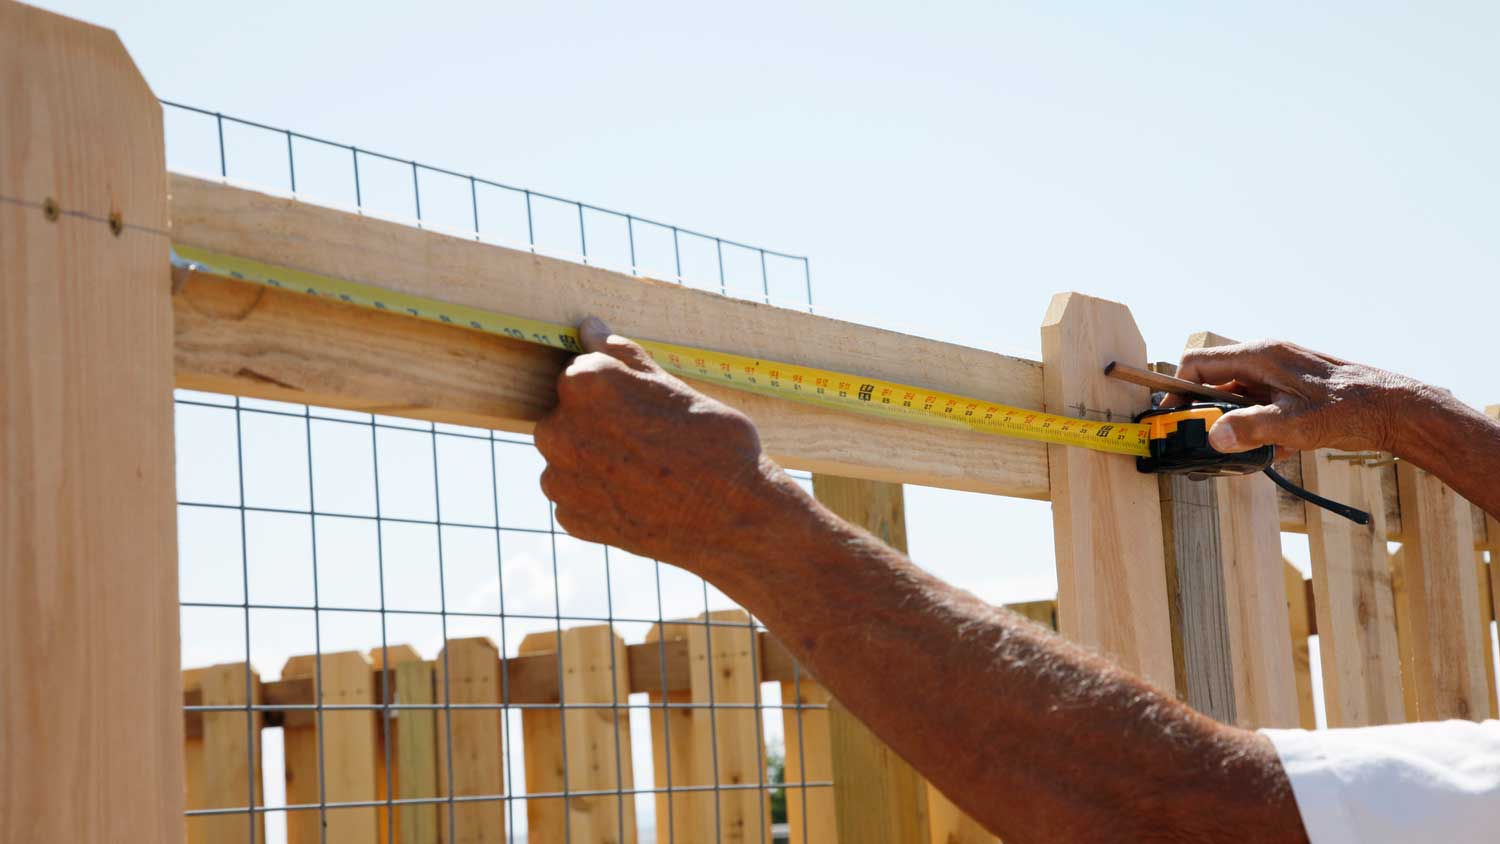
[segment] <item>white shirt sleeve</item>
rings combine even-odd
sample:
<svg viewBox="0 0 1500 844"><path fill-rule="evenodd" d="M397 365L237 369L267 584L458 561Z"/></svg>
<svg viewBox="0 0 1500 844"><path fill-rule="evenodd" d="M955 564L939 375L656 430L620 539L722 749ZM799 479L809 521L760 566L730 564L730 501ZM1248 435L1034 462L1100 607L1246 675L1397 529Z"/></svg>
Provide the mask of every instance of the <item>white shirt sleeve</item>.
<svg viewBox="0 0 1500 844"><path fill-rule="evenodd" d="M1384 844L1388 842L1492 842L1500 840L1500 720L1478 722L1452 721L1327 730L1260 730L1274 744L1290 783L1311 844Z"/></svg>

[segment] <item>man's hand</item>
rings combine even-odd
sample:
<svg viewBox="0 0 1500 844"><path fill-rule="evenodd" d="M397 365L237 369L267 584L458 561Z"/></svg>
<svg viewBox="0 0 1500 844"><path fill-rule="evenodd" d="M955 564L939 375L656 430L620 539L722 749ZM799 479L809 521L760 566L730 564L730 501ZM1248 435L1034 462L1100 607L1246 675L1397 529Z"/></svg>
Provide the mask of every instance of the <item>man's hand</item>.
<svg viewBox="0 0 1500 844"><path fill-rule="evenodd" d="M775 491L787 481L780 469L762 455L758 434L751 420L742 413L700 393L660 368L642 347L611 332L599 319L589 318L579 328L584 350L557 378L558 406L535 426L535 444L549 465L540 479L543 492L557 504L556 519L572 535L698 570L706 548L732 545L765 518Z"/></svg>
<svg viewBox="0 0 1500 844"><path fill-rule="evenodd" d="M1238 393L1262 404L1227 413L1209 430L1210 445L1222 452L1240 452L1273 442L1285 452L1330 447L1351 450L1395 451L1398 432L1399 406L1427 388L1403 376L1343 360L1280 341L1255 342L1192 350L1183 355L1178 377Z"/></svg>

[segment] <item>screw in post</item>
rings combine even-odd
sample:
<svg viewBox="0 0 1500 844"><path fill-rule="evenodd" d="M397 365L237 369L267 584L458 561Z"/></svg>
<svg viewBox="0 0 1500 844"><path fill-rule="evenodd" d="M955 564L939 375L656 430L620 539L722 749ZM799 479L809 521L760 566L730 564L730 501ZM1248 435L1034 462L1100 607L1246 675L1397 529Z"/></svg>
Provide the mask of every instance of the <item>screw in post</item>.
<svg viewBox="0 0 1500 844"><path fill-rule="evenodd" d="M56 200L51 197L48 197L44 200L42 208L44 216L48 221L56 222L60 217L61 210Z"/></svg>
<svg viewBox="0 0 1500 844"><path fill-rule="evenodd" d="M122 234L124 227L123 218L120 211L115 210L109 214L108 221L109 228L114 236L118 237Z"/></svg>

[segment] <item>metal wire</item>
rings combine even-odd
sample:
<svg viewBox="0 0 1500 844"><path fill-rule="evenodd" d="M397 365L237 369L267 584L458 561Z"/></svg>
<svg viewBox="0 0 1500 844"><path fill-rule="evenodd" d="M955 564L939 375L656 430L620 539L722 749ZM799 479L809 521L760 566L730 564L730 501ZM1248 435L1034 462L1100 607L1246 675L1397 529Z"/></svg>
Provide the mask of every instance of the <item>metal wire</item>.
<svg viewBox="0 0 1500 844"><path fill-rule="evenodd" d="M190 442L217 412L233 415L233 497L182 495L180 513L232 513L238 522L238 601L219 595L181 595L182 611L237 612L242 620L244 703L183 703L184 714L203 719L214 713L241 713L246 721L247 805L196 807L186 812L192 818L245 815L251 844L263 836L256 826L266 815L317 812L320 842L328 842L332 811L365 808L384 810L383 841L395 844L398 809L417 806L436 806L456 839L463 805L497 803L505 807L505 838L512 843L521 835L517 809L536 801L561 801L564 841L573 841L573 800L613 798L615 835L623 841L632 824L625 801L650 796L665 797L655 822L658 842L693 841L697 832L677 830L673 810L682 794L708 794L713 801L715 840L721 840L728 795L755 790L760 808L760 838L769 841L767 797L796 788L806 807L808 790L832 785L807 780L804 761L795 779L785 770L780 783L767 782L765 711L782 711L789 746L794 720L800 759L805 760L802 711L828 708L802 702L800 669L793 667L794 702L774 703L761 700L759 621L717 618L707 583L701 583L702 618L669 620L664 595L662 562L652 560L652 579L634 586L655 592L655 616L618 611L615 555L602 548L604 614L564 606L559 539L565 536L549 508L544 526L507 515L505 501L519 482L501 474L502 457L531 449L529 438L321 409L183 392L177 397L179 442ZM422 196L424 178L447 176L468 182L467 233L481 240L480 186L518 196L525 209L525 248L538 252L534 197L571 206L578 225L578 261L601 262L589 249L614 242L589 229L601 220L623 221L623 249L630 272L644 275L640 227L671 234L670 272L675 281L709 284L725 295L742 289L726 267L725 247L758 255L760 276L754 298L773 301L769 258L799 263L807 298L798 306L812 309L808 259L602 207L165 100L163 106L213 120L218 177L228 180L247 157L231 150L225 124L264 131L285 148L286 181L294 195L316 179L317 170L298 160L298 144L310 143L348 152L355 210L365 214L372 193L363 159L409 168L413 225L428 227L427 213L441 207L442 190ZM272 636L275 624L251 624L253 612L306 611L312 619L312 699L309 703L256 702L256 636ZM708 729L711 782L685 781L666 753L662 782L629 787L636 759L650 749L627 745L632 713L660 716L663 745L672 748L672 713L704 712ZM294 713L309 713L316 736L316 802L271 804L262 787L258 748L262 726L272 729ZM324 651L334 628L324 629L325 613L348 619L374 616L379 624L378 702L330 701L325 691ZM335 759L324 744L330 716L378 712L383 794L364 800L329 799ZM259 515L302 518L307 523L310 601L259 594L252 548L264 527L250 523ZM250 495L246 477L272 457L257 453L246 429L294 419L304 440L306 505ZM376 602L371 607L325 591L322 544L339 532L319 533L332 519L372 526ZM451 623L475 624L484 620L496 623L502 661L497 699L455 703L450 659ZM455 779L454 717L487 711L499 716L504 749L499 794L461 794ZM425 713L441 718L445 761L441 793L400 797L394 748L402 713ZM400 699L392 660L392 622L435 618L442 645L434 660L442 678L433 703ZM447 530L484 531L494 538L496 607L455 607L444 535ZM562 764L562 790L528 793L515 775L513 757L526 743L511 734L513 713L556 712ZM550 626L558 679L557 702L516 701L512 685L509 624ZM387 530L403 526L430 528L436 550L437 602L435 609L392 604L392 582L409 563L387 545ZM567 628L583 624L603 624L609 636L609 700L569 700L563 681L570 664L564 652ZM570 767L568 714L593 711L612 720L613 788L583 787ZM552 594L551 611L506 603L506 542L547 536ZM319 434L344 442L355 435L369 443L370 507L339 508L336 496L320 495L323 485L357 482L320 466ZM620 625L654 625L659 634L654 650L661 676L660 701L638 702L621 696ZM483 447L488 463L489 515L445 505L444 449L464 443ZM668 681L668 627L678 623L701 629L706 645L706 701L674 701ZM406 434L425 437L433 490L430 517L391 508L387 487L414 470L382 442ZM716 683L714 635L749 636L753 700L734 700ZM753 717L757 743L755 782L726 782L718 744L733 712L735 725ZM686 279L683 247L695 242L714 246L708 278ZM199 563L185 554L184 572ZM184 641L198 641L186 627Z"/></svg>

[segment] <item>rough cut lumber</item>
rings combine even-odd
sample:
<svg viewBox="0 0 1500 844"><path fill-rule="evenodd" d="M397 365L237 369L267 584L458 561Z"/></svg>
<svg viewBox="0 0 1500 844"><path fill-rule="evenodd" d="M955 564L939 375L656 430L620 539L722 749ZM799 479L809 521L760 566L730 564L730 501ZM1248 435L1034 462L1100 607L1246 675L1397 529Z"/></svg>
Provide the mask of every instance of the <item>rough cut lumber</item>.
<svg viewBox="0 0 1500 844"><path fill-rule="evenodd" d="M172 229L175 242L470 306L567 324L598 314L623 334L771 358L939 389L1025 407L1040 404L1040 365L1031 362L718 295L202 181L173 174L170 182ZM198 290L195 300L176 296L179 384L340 407L380 407L385 413L525 430L552 401L550 389L537 387L536 355L514 381L502 380L513 349L467 337L431 342L432 332L352 315L268 295L264 300L282 326L257 313L259 303ZM769 452L791 467L1036 498L1047 495L1045 452L1038 444L1001 437L891 422L714 390L756 418ZM490 368L480 394L462 384L478 368Z"/></svg>
<svg viewBox="0 0 1500 844"><path fill-rule="evenodd" d="M1395 461L1387 455L1371 468L1379 474L1385 516L1386 530L1385 539L1399 543L1406 538L1402 529L1401 504L1396 476ZM1277 489L1281 531L1306 534L1307 530L1305 503L1289 493ZM1488 526L1492 520L1476 505L1469 504L1469 515L1473 529L1476 549L1489 549L1500 542L1500 528L1491 531ZM1278 461L1276 468L1284 477L1302 486L1302 468L1299 455Z"/></svg>
<svg viewBox="0 0 1500 844"><path fill-rule="evenodd" d="M0 238L0 501L0 821L0 840L78 844L183 841L185 834L171 380L171 312L163 279L169 270L161 108L114 33L6 0L0 0ZM54 221L42 209L49 199L61 210ZM122 226L117 236L106 221L113 216Z"/></svg>
<svg viewBox="0 0 1500 844"><path fill-rule="evenodd" d="M645 689L653 707L650 712L654 786L655 815L658 838L667 841L688 841L712 834L712 829L700 826L704 817L712 817L714 808L712 791L676 791L682 787L712 783L700 781L696 760L707 754L699 752L695 745L697 739L693 726L695 710L681 705L693 703L690 677L680 685L659 684ZM646 645L657 660L659 675L668 676L659 664L669 659L668 649L677 644L686 655L688 622L652 625L645 638Z"/></svg>
<svg viewBox="0 0 1500 844"><path fill-rule="evenodd" d="M1487 546L1490 553L1490 560L1492 564L1500 559L1500 520L1493 515L1486 513L1485 518ZM1496 590L1494 600L1496 607L1496 614L1500 616L1500 581L1491 581ZM1486 408L1486 414L1495 419L1500 419L1500 405L1491 405Z"/></svg>
<svg viewBox="0 0 1500 844"><path fill-rule="evenodd" d="M1327 724L1331 727L1350 727L1405 722L1400 656L1386 537L1384 497L1378 470L1349 461L1329 459L1330 451L1320 450L1301 454L1302 480L1308 490L1371 513L1371 524L1363 526L1312 504L1305 504Z"/></svg>
<svg viewBox="0 0 1500 844"><path fill-rule="evenodd" d="M556 709L531 708L521 711L521 734L524 756L526 794L562 794L567 787L564 771L563 733L561 712ZM526 800L528 834L540 840L566 840L567 808L564 798L537 798ZM518 647L518 655L527 656L535 655L556 665L560 632L553 630L526 634ZM557 694L549 703L558 703Z"/></svg>
<svg viewBox="0 0 1500 844"><path fill-rule="evenodd" d="M1235 680L1230 650L1217 485L1210 482L1196 481L1182 475L1162 475L1157 478L1160 494L1170 616L1173 636L1174 673L1182 700L1197 710L1224 723L1236 722Z"/></svg>
<svg viewBox="0 0 1500 844"><path fill-rule="evenodd" d="M829 783L833 781L828 704L831 696L803 670L794 680L781 681L782 710L784 745L784 779L786 786L787 821L790 844L838 844L837 825L833 789L829 786L807 786L808 783Z"/></svg>
<svg viewBox="0 0 1500 844"><path fill-rule="evenodd" d="M321 714L321 731L317 719L310 726L284 729L284 754L286 773L286 799L289 806L374 800L377 792L375 751L379 716L372 710L324 710ZM320 670L323 706L368 704L374 692L369 661L357 651L291 657L282 669L282 677L307 677L317 683ZM291 844L316 844L324 840L325 825L327 840L369 841L377 836L377 814L374 807L307 809L287 812L287 841Z"/></svg>
<svg viewBox="0 0 1500 844"><path fill-rule="evenodd" d="M1410 648L1418 718L1423 721L1456 718L1479 720L1487 717L1489 707L1483 662L1492 658L1479 634L1481 629L1479 587L1474 565L1472 524L1467 503L1434 476L1405 461L1398 464L1398 476L1403 504L1405 587L1409 609Z"/></svg>
<svg viewBox="0 0 1500 844"><path fill-rule="evenodd" d="M1316 715L1311 674L1309 637L1311 632L1309 622L1308 593L1299 570L1289 562L1283 561L1283 572L1292 646L1292 652L1300 728L1310 730L1316 728Z"/></svg>
<svg viewBox="0 0 1500 844"><path fill-rule="evenodd" d="M830 701L829 722L838 841L865 844L927 844L929 834L928 783L905 761L836 701ZM907 546L902 485L814 474L813 493L828 508L846 520L865 529L890 546L905 553Z"/></svg>
<svg viewBox="0 0 1500 844"><path fill-rule="evenodd" d="M707 813L706 839L735 844L771 841L771 827L768 794L759 786L765 786L765 758L758 709L744 707L759 702L755 640L748 614L741 610L723 610L698 617L716 624L688 624L685 632L689 648L693 713L692 726L695 755L693 763L699 782L735 787L717 792L717 812ZM733 708L713 709L710 705L733 704Z"/></svg>
<svg viewBox="0 0 1500 844"><path fill-rule="evenodd" d="M1060 632L1073 641L1097 649L1170 694L1176 693L1157 479L1137 472L1133 458L1059 446L1048 446L1059 589L1058 602ZM1112 359L1143 367L1146 361L1145 345L1126 306L1074 293L1053 297L1042 327L1046 411L1123 422L1150 404L1147 389L1103 376L1103 369Z"/></svg>
<svg viewBox="0 0 1500 844"><path fill-rule="evenodd" d="M395 769L393 788L397 799L432 799L439 796L437 712L433 710L403 709L392 722L392 758ZM437 702L434 694L435 674L433 664L419 660L407 660L394 665L392 685L397 702L409 704L431 704ZM439 805L428 803L401 805L394 810L399 844L439 844Z"/></svg>
<svg viewBox="0 0 1500 844"><path fill-rule="evenodd" d="M1276 485L1262 473L1215 479L1218 506L1220 554L1235 698L1235 724L1249 728L1297 726L1299 718L1284 581L1280 572L1282 563ZM1187 344L1188 349L1228 345L1235 341L1207 332L1192 335Z"/></svg>
<svg viewBox="0 0 1500 844"><path fill-rule="evenodd" d="M198 736L187 739L185 754L188 810L256 807L264 804L261 774L261 715L247 711L213 711L201 713L202 726ZM201 705L234 705L259 704L261 683L254 672L249 673L250 689L246 690L246 664L236 663L211 666L182 672L184 691L198 691ZM192 816L187 823L188 844L234 844L241 842L265 842L264 813ZM247 724L247 718L254 718L254 725Z"/></svg>
<svg viewBox="0 0 1500 844"><path fill-rule="evenodd" d="M528 793L605 791L634 789L628 710L600 708L566 709L577 704L627 704L629 695L624 645L607 624L565 629L561 637L564 713L545 710L523 711L523 737L528 775ZM633 796L587 795L559 799L527 800L528 835L539 841L569 840L583 844L634 844L637 836ZM559 639L555 631L528 634L520 646L525 653L547 653L557 660ZM534 787L529 773L535 765L542 775ZM527 717L544 721L529 730L525 723ZM533 737L541 744L533 748Z"/></svg>
<svg viewBox="0 0 1500 844"><path fill-rule="evenodd" d="M440 835L444 844L498 844L506 840L504 796L502 718L499 709L439 709L438 728L438 762L440 795L445 796L489 797L494 799L464 801L441 807L439 814ZM498 705L501 701L498 649L487 637L450 639L435 665L435 695L438 703Z"/></svg>

